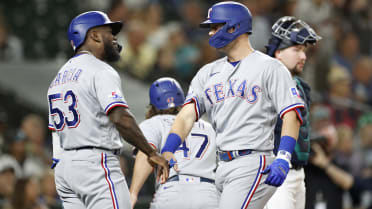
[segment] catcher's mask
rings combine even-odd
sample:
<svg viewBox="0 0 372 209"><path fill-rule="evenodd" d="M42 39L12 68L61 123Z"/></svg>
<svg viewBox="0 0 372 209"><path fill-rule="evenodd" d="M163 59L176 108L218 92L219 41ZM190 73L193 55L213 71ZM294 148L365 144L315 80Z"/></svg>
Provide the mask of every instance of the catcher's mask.
<svg viewBox="0 0 372 209"><path fill-rule="evenodd" d="M298 45L314 44L321 39L321 38L307 23L292 16L284 16L276 21L272 27L272 35L269 41L269 43L266 47L268 55L274 57L275 51L278 50L287 48L291 46Z"/></svg>

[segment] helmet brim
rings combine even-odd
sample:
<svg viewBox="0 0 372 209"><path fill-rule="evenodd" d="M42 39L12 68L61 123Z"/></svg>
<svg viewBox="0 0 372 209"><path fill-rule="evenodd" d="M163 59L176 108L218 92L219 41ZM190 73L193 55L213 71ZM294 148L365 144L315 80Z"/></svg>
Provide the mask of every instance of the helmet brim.
<svg viewBox="0 0 372 209"><path fill-rule="evenodd" d="M226 20L225 20L209 19L205 21L201 23L200 22L200 26L199 24L200 28L210 28L211 23L212 24L225 23L226 23Z"/></svg>
<svg viewBox="0 0 372 209"><path fill-rule="evenodd" d="M109 25L112 29L112 34L115 35L116 35L121 31L123 24L121 21L117 21L110 23L104 25Z"/></svg>

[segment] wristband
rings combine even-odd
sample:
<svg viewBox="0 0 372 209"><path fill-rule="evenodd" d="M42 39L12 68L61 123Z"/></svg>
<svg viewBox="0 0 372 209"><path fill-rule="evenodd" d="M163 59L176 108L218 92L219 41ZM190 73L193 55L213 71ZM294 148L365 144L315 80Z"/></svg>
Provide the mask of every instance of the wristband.
<svg viewBox="0 0 372 209"><path fill-rule="evenodd" d="M166 142L161 151L161 153L165 152L169 152L174 153L181 144L182 142L181 138L178 134L172 133L170 133L167 138Z"/></svg>
<svg viewBox="0 0 372 209"><path fill-rule="evenodd" d="M294 150L296 143L296 139L290 136L282 136L280 142L279 148L278 149L277 158L286 160L289 164L291 160L291 155Z"/></svg>
<svg viewBox="0 0 372 209"><path fill-rule="evenodd" d="M291 153L288 152L283 150L279 150L277 154L276 160L277 159L282 159L289 163L290 163L291 159Z"/></svg>

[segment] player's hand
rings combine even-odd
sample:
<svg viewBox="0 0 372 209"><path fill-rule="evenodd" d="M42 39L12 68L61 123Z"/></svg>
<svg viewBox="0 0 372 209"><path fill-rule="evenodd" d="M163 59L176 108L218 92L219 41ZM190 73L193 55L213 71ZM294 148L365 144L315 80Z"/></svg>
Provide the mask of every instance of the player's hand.
<svg viewBox="0 0 372 209"><path fill-rule="evenodd" d="M166 152L162 153L162 155L167 161L168 159L169 165L170 168L174 167L172 168L177 172L179 172L178 167L177 161L173 153L171 152Z"/></svg>
<svg viewBox="0 0 372 209"><path fill-rule="evenodd" d="M133 209L137 201L138 197L138 195L131 192L130 191L130 196L131 208Z"/></svg>
<svg viewBox="0 0 372 209"><path fill-rule="evenodd" d="M310 158L310 162L316 166L317 166L324 169L329 165L330 161L330 159L328 158L323 150L319 144L314 143L311 147L314 152L314 155Z"/></svg>
<svg viewBox="0 0 372 209"><path fill-rule="evenodd" d="M151 153L148 158L148 162L154 167L157 168L157 181L161 180L161 183L165 183L168 178L169 174L169 168L168 161L154 151L154 152Z"/></svg>
<svg viewBox="0 0 372 209"><path fill-rule="evenodd" d="M260 173L265 174L269 173L268 174L268 176L265 181L266 184L278 187L279 186L283 183L286 177L289 170L289 164L286 160L280 159L275 159L272 164L268 166L265 170Z"/></svg>

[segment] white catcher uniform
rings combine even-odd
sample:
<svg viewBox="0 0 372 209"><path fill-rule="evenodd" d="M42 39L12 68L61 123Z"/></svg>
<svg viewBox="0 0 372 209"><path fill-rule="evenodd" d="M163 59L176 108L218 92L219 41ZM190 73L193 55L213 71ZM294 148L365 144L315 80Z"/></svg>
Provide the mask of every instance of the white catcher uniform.
<svg viewBox="0 0 372 209"><path fill-rule="evenodd" d="M129 191L125 179L121 170L117 154L123 146L120 135L115 126L111 123L107 114L115 106L128 107L121 90L121 81L117 72L109 65L90 54L79 54L69 60L60 70L51 83L48 92L49 114L49 128L56 131L59 137L61 146L63 150L60 161L55 169L55 178L57 191L63 202L64 208L69 209L91 208L98 209L112 208L117 209L130 208Z"/></svg>
<svg viewBox="0 0 372 209"><path fill-rule="evenodd" d="M194 124L191 132L184 142L175 153L179 171L178 174L174 169L170 169L169 179L165 184L157 185L157 189L150 207L152 209L214 209L218 208L219 198L219 193L214 183L215 177L215 170L217 165L216 158L216 149L215 132L210 124L202 120L200 120ZM165 143L168 134L175 118L175 115L157 115L144 121L139 125L149 143L158 150L161 150Z"/></svg>
<svg viewBox="0 0 372 209"><path fill-rule="evenodd" d="M216 141L220 159L216 173L216 184L218 189L222 191L219 209L227 209L262 208L274 192L276 188L263 183L268 176L260 173L273 161L275 157L272 152L274 145L274 129L277 115L283 116L287 112L295 108L304 108L303 102L298 96L295 85L287 69L278 61L258 51L255 51L248 56L241 60L235 67L227 61L227 56L204 66L193 79L186 99L186 103L194 102L198 119L204 112L208 115L217 135Z"/></svg>

